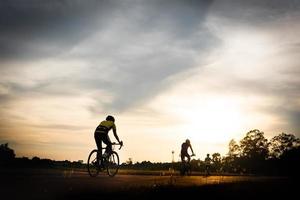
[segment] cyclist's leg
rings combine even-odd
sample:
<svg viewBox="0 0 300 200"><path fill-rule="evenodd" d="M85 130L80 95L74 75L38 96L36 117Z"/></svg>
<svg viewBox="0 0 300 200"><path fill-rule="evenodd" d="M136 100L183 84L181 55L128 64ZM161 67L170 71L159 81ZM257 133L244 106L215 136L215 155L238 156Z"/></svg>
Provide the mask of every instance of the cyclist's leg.
<svg viewBox="0 0 300 200"><path fill-rule="evenodd" d="M95 130L94 136L97 147L98 149L97 158L98 162L102 156L102 146L101 133L100 133L96 131Z"/></svg>
<svg viewBox="0 0 300 200"><path fill-rule="evenodd" d="M187 166L187 174L190 175L191 173L191 165L190 160L191 162L191 157L187 152L187 155L186 155L188 159Z"/></svg>
<svg viewBox="0 0 300 200"><path fill-rule="evenodd" d="M102 140L106 145L106 149L105 153L110 153L112 150L112 143L108 135L104 135L102 138Z"/></svg>
<svg viewBox="0 0 300 200"><path fill-rule="evenodd" d="M181 159L184 164L186 162L185 158L186 156L189 160L189 155L187 151L181 151Z"/></svg>
<svg viewBox="0 0 300 200"><path fill-rule="evenodd" d="M189 154L187 152L186 156L188 159L188 164L190 162L190 158L191 158Z"/></svg>
<svg viewBox="0 0 300 200"><path fill-rule="evenodd" d="M181 155L181 160L183 164L185 161L185 156L182 152Z"/></svg>
<svg viewBox="0 0 300 200"><path fill-rule="evenodd" d="M186 174L188 170L188 168L189 158L190 160L189 155L187 152L181 152L182 166L182 171L183 169L182 173L183 171L182 175L185 175ZM185 160L186 157L188 160Z"/></svg>

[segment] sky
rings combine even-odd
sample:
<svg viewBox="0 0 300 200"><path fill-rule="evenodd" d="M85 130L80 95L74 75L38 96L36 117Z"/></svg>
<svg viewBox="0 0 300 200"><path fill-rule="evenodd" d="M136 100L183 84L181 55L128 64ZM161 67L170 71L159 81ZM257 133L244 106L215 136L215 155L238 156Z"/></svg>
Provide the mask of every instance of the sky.
<svg viewBox="0 0 300 200"><path fill-rule="evenodd" d="M257 129L263 131L268 139L283 132L300 137L300 23L300 1L290 0L214 0L146 0L112 0L94 1L48 0L8 1L0 0L0 143L8 142L10 147L14 149L18 158L24 156L31 157L36 156L58 160L82 160L86 162L89 152L96 147L94 139L94 131L98 124L108 115L113 115L116 119L116 124L119 137L124 143L124 148L119 153L122 163L130 158L135 162L146 160L154 162L168 162L172 160L172 153L174 149L174 159L179 160L181 143L190 138L197 159L203 160L206 153L220 152L224 157L228 151L228 144L231 139L238 141L250 130ZM114 142L113 133L109 135Z"/></svg>

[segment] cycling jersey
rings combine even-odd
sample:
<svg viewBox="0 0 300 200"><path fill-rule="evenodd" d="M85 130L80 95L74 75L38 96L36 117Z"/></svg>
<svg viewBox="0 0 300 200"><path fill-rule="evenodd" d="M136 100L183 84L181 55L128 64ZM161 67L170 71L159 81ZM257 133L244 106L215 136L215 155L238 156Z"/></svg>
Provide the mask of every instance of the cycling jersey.
<svg viewBox="0 0 300 200"><path fill-rule="evenodd" d="M205 164L208 165L211 163L211 158L210 157L206 157L205 160Z"/></svg>
<svg viewBox="0 0 300 200"><path fill-rule="evenodd" d="M96 129L96 132L105 133L103 134L108 134L108 133L112 128L114 132L115 130L116 132L116 127L113 121L109 121L105 120L106 121L102 121L98 126Z"/></svg>

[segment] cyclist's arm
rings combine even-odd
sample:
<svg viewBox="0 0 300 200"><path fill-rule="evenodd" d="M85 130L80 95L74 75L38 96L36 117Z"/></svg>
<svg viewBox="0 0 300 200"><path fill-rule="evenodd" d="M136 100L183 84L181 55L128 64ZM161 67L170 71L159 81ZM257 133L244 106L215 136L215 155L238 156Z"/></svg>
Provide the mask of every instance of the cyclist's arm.
<svg viewBox="0 0 300 200"><path fill-rule="evenodd" d="M194 153L194 152L191 144L190 143L190 148L192 152L193 155Z"/></svg>
<svg viewBox="0 0 300 200"><path fill-rule="evenodd" d="M119 137L118 137L116 129L116 126L114 124L113 128L113 132L114 136L119 143L120 143Z"/></svg>

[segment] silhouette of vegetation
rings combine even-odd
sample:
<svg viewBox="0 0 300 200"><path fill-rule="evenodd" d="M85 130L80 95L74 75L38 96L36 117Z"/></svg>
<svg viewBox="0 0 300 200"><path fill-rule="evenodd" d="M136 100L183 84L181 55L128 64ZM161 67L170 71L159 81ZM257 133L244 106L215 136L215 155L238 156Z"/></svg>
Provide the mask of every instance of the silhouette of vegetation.
<svg viewBox="0 0 300 200"><path fill-rule="evenodd" d="M3 166L8 165L15 159L15 155L14 150L9 148L8 145L8 143L4 144L1 144L0 147L0 166Z"/></svg>
<svg viewBox="0 0 300 200"><path fill-rule="evenodd" d="M21 158L16 157L13 149L9 148L7 143L5 144L1 144L0 147L0 167L19 168L85 168L85 166L82 161L74 161L72 162L67 160L63 161L57 161L49 159L42 159L36 156L31 159L30 159L26 157L19 157Z"/></svg>
<svg viewBox="0 0 300 200"><path fill-rule="evenodd" d="M277 175L288 175L299 176L300 172L300 139L290 134L282 133L274 137L269 142L265 137L262 131L255 129L250 131L237 143L233 138L229 143L229 150L227 155L222 157L219 152L211 153L212 157L209 169L212 174L228 174L232 173L239 174ZM173 169L178 171L180 168L180 162L166 163L152 163L149 161L138 162L133 164L131 159L130 165L126 163L121 164L123 169L132 169L155 170L164 170ZM191 167L193 171L205 174L207 163L205 160L195 159L191 159Z"/></svg>
<svg viewBox="0 0 300 200"><path fill-rule="evenodd" d="M300 139L291 134L282 133L272 138L268 141L264 136L264 133L259 130L255 129L250 131L237 143L233 138L229 143L228 150L228 154L224 156L217 152L211 153L211 160L209 169L211 174L247 174L270 175L277 175L300 176ZM25 157L17 158L15 156L14 150L8 147L8 144L1 144L0 149L0 167L43 168L74 168L85 169L86 165L82 160L78 161L57 161L35 157L31 159ZM160 170L167 171L179 171L181 162L160 162L154 163L149 161L145 161L133 163L132 158L129 158L127 161L121 164L120 169L145 170L156 171ZM196 159L192 159L190 163L192 171L205 174L206 164L205 160Z"/></svg>
<svg viewBox="0 0 300 200"><path fill-rule="evenodd" d="M256 129L248 132L245 137L241 140L239 144L232 139L229 144L229 149L228 156L223 158L223 169L229 172L240 173L265 174L278 175L299 175L300 159L300 139L295 137L294 135L283 133L272 138L270 142L264 137L264 133Z"/></svg>

